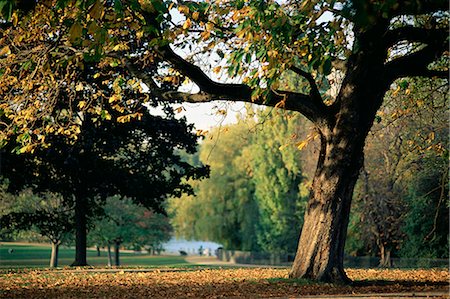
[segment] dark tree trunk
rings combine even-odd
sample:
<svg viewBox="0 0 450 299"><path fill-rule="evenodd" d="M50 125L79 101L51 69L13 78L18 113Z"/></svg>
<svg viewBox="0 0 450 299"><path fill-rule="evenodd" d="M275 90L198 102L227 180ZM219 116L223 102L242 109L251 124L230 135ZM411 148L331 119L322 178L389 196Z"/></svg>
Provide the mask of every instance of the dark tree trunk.
<svg viewBox="0 0 450 299"><path fill-rule="evenodd" d="M305 214L303 227L294 263L290 273L290 277L300 277L327 282L341 283L345 284L350 282L343 268L344 250L353 191L363 164L364 156L363 152L365 140L372 125L377 111L382 102L384 94L389 85L383 79L380 72L385 58L372 55L370 49L365 53L353 56L349 61L348 74L342 84L340 92L332 108L335 112L331 115L321 124L316 124L321 138L321 148L307 208Z"/></svg>
<svg viewBox="0 0 450 299"><path fill-rule="evenodd" d="M108 266L111 267L112 265L112 256L111 249L111 245L108 241L107 250L108 262Z"/></svg>
<svg viewBox="0 0 450 299"><path fill-rule="evenodd" d="M294 263L290 273L290 277L297 278L304 278L320 281L346 284L350 282L343 268L344 250L353 191L364 159L364 143L390 82L384 75L384 65L387 55L386 51L379 42L387 27L388 23L374 26L369 30L361 30L355 28L355 42L358 46L358 50L348 60L347 71L336 100L329 108L329 113L315 123L321 138L321 148L307 208L305 212L304 222Z"/></svg>
<svg viewBox="0 0 450 299"><path fill-rule="evenodd" d="M97 245L96 244L97 256L100 257L101 255L100 247Z"/></svg>
<svg viewBox="0 0 450 299"><path fill-rule="evenodd" d="M120 266L120 255L119 257L120 251L120 246L121 242L119 241L115 241L114 246L115 265L116 266Z"/></svg>
<svg viewBox="0 0 450 299"><path fill-rule="evenodd" d="M58 241L52 241L52 249L51 253L50 266L51 268L55 268L58 267L58 260L59 248L60 242Z"/></svg>
<svg viewBox="0 0 450 299"><path fill-rule="evenodd" d="M76 245L75 252L75 261L70 266L87 266L87 256L86 252L87 248L87 229L86 208L87 210L86 204L86 200L81 197L77 197L75 201L75 247Z"/></svg>
<svg viewBox="0 0 450 299"><path fill-rule="evenodd" d="M343 268L344 248L353 190L358 177L359 171L363 163L363 151L364 137L353 134L345 133L341 131L337 134L331 131L321 130L321 150L308 204L305 214L303 227L294 263L290 273L291 277L299 277L328 282L343 283L350 283Z"/></svg>

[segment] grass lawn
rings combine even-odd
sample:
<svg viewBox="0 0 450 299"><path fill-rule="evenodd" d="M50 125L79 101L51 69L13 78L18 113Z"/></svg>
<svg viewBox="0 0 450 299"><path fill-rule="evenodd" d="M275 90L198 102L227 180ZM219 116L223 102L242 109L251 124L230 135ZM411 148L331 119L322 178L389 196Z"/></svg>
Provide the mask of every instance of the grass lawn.
<svg viewBox="0 0 450 299"><path fill-rule="evenodd" d="M13 268L37 268L48 267L51 253L51 246L43 244L28 244L20 245L16 243L0 242L0 268L4 269ZM154 256L138 254L127 252L121 252L120 258L121 262L121 266L126 267L178 267L189 265L182 256ZM88 264L92 266L97 266L102 267L107 265L107 253L103 250L98 258L96 250L88 250L87 253ZM74 260L75 249L63 247L59 251L59 267L69 266Z"/></svg>

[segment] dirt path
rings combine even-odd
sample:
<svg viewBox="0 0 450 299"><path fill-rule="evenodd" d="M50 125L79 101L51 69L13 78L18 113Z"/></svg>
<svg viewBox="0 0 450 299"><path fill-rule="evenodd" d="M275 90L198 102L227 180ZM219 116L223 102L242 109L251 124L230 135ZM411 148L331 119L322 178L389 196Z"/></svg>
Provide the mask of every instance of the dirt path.
<svg viewBox="0 0 450 299"><path fill-rule="evenodd" d="M188 263L200 265L222 266L230 267L249 268L264 268L262 269L270 268L287 269L287 267L279 266L263 265L243 264L239 264L231 262L222 261L212 256L187 256L185 259Z"/></svg>

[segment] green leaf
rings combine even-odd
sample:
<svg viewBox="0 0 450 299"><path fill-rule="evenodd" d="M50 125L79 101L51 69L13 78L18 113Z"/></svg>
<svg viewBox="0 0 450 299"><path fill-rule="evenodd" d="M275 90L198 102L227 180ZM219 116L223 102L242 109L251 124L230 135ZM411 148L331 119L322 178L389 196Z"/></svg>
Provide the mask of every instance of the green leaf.
<svg viewBox="0 0 450 299"><path fill-rule="evenodd" d="M325 76L330 74L332 69L332 64L331 59L329 56L323 63L322 67L323 73Z"/></svg>
<svg viewBox="0 0 450 299"><path fill-rule="evenodd" d="M151 0L151 2L156 11L158 11L160 13L166 13L168 12L167 8L164 4L163 1L159 0Z"/></svg>

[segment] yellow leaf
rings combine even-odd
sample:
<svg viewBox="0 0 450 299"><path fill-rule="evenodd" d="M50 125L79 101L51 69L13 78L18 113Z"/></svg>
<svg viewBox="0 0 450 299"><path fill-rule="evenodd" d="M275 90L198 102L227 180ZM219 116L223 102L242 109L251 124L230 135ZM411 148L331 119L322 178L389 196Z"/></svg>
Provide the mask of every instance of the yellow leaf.
<svg viewBox="0 0 450 299"><path fill-rule="evenodd" d="M394 96L396 96L400 90L401 89L399 85L398 85L396 89L392 94Z"/></svg>
<svg viewBox="0 0 450 299"><path fill-rule="evenodd" d="M204 31L200 33L201 36L203 40L205 40L209 39L210 35L210 31Z"/></svg>
<svg viewBox="0 0 450 299"><path fill-rule="evenodd" d="M81 109L83 109L86 105L86 101L80 101L78 104L78 108Z"/></svg>
<svg viewBox="0 0 450 299"><path fill-rule="evenodd" d="M11 54L11 50L10 50L9 46L7 46L3 47L0 51L0 56L9 55Z"/></svg>
<svg viewBox="0 0 450 299"><path fill-rule="evenodd" d="M115 94L113 95L109 98L109 103L117 102L117 101L121 100L122 96L121 98L121 95Z"/></svg>
<svg viewBox="0 0 450 299"><path fill-rule="evenodd" d="M218 66L214 68L213 71L213 72L217 74L218 73L221 71L221 66Z"/></svg>
<svg viewBox="0 0 450 299"><path fill-rule="evenodd" d="M14 12L11 17L11 20L14 26L17 26L18 22L18 16L17 12Z"/></svg>
<svg viewBox="0 0 450 299"><path fill-rule="evenodd" d="M297 144L297 148L300 150L304 150L302 149L306 147L307 144L308 146L308 141L306 140L298 143Z"/></svg>
<svg viewBox="0 0 450 299"><path fill-rule="evenodd" d="M185 30L191 27L191 23L192 24L190 19L188 18L183 25L183 29Z"/></svg>
<svg viewBox="0 0 450 299"><path fill-rule="evenodd" d="M199 12L195 12L192 14L192 18L195 20L198 20L199 16Z"/></svg>
<svg viewBox="0 0 450 299"><path fill-rule="evenodd" d="M281 145L278 149L280 151L284 150L287 146L288 147L289 144L283 144L285 145Z"/></svg>
<svg viewBox="0 0 450 299"><path fill-rule="evenodd" d="M76 85L75 90L78 91L82 91L83 89L83 84L80 82Z"/></svg>
<svg viewBox="0 0 450 299"><path fill-rule="evenodd" d="M435 138L435 132L431 132L429 135L429 139L432 140L436 139Z"/></svg>
<svg viewBox="0 0 450 299"><path fill-rule="evenodd" d="M173 110L177 113L180 113L185 110L183 106L181 106L175 109Z"/></svg>
<svg viewBox="0 0 450 299"><path fill-rule="evenodd" d="M93 78L95 79L99 77L100 77L100 73L95 73L97 74L94 74Z"/></svg>
<svg viewBox="0 0 450 299"><path fill-rule="evenodd" d="M245 28L241 30L235 35L239 38L243 38L245 34L247 31L247 29Z"/></svg>
<svg viewBox="0 0 450 299"><path fill-rule="evenodd" d="M129 46L127 44L121 43L122 44L117 44L117 45L113 47L113 51L129 50Z"/></svg>
<svg viewBox="0 0 450 299"><path fill-rule="evenodd" d="M32 147L31 145L27 145L25 146L21 148L20 147L19 153L21 153L30 152L32 148Z"/></svg>
<svg viewBox="0 0 450 299"><path fill-rule="evenodd" d="M209 23L206 23L205 27L207 31L211 31L214 27L214 26L211 22L207 22Z"/></svg>
<svg viewBox="0 0 450 299"><path fill-rule="evenodd" d="M178 9L180 13L187 14L189 13L189 8L186 6L179 6Z"/></svg>

